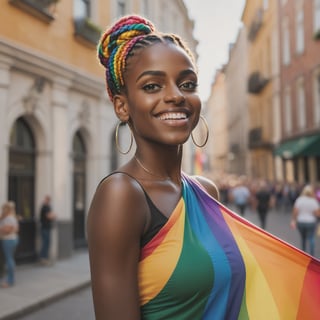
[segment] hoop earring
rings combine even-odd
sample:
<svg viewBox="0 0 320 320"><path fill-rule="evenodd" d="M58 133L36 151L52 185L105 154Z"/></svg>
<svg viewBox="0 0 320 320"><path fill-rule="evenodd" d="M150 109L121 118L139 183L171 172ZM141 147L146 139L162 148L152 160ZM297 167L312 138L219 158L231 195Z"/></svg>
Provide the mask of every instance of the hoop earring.
<svg viewBox="0 0 320 320"><path fill-rule="evenodd" d="M206 129L206 134L204 142L202 144L198 144L195 140L193 134L194 133L191 133L191 137L193 142L197 147L201 148L205 146L208 140L209 136L209 130L207 122L205 118L201 115L200 114L200 118L203 122Z"/></svg>
<svg viewBox="0 0 320 320"><path fill-rule="evenodd" d="M115 134L115 141L116 147L119 153L124 154L122 155L128 154L131 150L133 143L133 135L131 130L129 126L130 134L130 144L128 150L124 151L121 150L119 142L119 131L120 125L125 125L128 123L126 122L121 122L121 121L117 124Z"/></svg>

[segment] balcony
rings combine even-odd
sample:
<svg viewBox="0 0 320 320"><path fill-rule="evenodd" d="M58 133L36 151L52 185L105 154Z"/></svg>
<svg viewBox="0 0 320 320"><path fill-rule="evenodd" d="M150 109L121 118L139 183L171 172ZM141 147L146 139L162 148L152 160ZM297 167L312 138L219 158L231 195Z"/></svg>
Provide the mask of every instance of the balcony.
<svg viewBox="0 0 320 320"><path fill-rule="evenodd" d="M255 149L260 148L267 149L272 148L272 143L264 140L263 138L263 134L262 127L257 127L250 130L249 131L248 143L249 149Z"/></svg>
<svg viewBox="0 0 320 320"><path fill-rule="evenodd" d="M56 4L60 0L9 0L10 4L42 20L47 23L51 22L54 18L54 12Z"/></svg>
<svg viewBox="0 0 320 320"><path fill-rule="evenodd" d="M263 77L259 71L257 71L250 74L248 81L248 92L252 94L259 94L264 88L267 84L269 80Z"/></svg>
<svg viewBox="0 0 320 320"><path fill-rule="evenodd" d="M93 46L96 46L100 39L101 33L102 31L100 27L96 25L88 18L83 18L79 19L75 19L74 22L75 32L75 36L81 41Z"/></svg>

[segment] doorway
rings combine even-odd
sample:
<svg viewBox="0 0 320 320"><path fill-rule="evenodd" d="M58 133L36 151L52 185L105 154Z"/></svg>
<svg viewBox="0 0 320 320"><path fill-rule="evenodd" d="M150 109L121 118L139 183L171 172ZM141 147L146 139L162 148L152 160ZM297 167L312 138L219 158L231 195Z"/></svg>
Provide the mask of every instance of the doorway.
<svg viewBox="0 0 320 320"><path fill-rule="evenodd" d="M8 200L14 201L16 205L16 211L19 218L20 229L19 234L20 239L16 254L16 259L17 263L33 262L36 258L36 232L35 207L34 198L35 200L35 151L36 149L34 137L32 131L26 121L21 117L16 120L13 126L10 133L9 166L8 189Z"/></svg>
<svg viewBox="0 0 320 320"><path fill-rule="evenodd" d="M77 250L77 248L85 247L87 244L85 234L85 211L86 205L85 201L86 191L86 150L84 142L80 132L77 131L73 139L73 205L73 232L74 246Z"/></svg>

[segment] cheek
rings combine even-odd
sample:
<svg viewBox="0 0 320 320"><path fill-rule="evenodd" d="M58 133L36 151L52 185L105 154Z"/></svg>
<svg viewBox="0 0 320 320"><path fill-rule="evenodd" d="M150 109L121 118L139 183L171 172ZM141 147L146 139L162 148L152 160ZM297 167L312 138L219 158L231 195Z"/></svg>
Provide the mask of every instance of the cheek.
<svg viewBox="0 0 320 320"><path fill-rule="evenodd" d="M198 95L196 95L196 96L189 100L191 105L192 105L194 112L194 117L193 130L196 127L199 121L200 116L201 112L201 101Z"/></svg>
<svg viewBox="0 0 320 320"><path fill-rule="evenodd" d="M192 106L194 110L195 114L200 115L201 111L202 104L200 99L198 95L194 96L193 98L189 99L190 103Z"/></svg>

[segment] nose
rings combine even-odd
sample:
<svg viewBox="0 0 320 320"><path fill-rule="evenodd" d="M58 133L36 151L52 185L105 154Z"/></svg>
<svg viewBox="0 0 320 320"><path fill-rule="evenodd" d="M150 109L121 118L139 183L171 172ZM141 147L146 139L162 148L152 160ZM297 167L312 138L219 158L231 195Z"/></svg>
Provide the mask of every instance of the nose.
<svg viewBox="0 0 320 320"><path fill-rule="evenodd" d="M179 88L175 86L175 88L168 89L164 98L164 101L167 103L173 103L177 105L179 105L185 102L185 97L179 89Z"/></svg>

